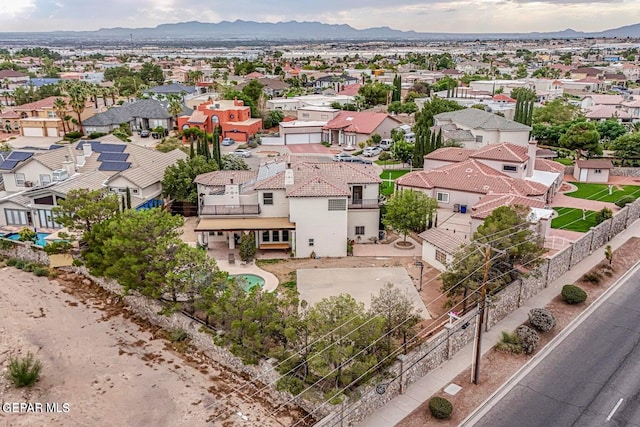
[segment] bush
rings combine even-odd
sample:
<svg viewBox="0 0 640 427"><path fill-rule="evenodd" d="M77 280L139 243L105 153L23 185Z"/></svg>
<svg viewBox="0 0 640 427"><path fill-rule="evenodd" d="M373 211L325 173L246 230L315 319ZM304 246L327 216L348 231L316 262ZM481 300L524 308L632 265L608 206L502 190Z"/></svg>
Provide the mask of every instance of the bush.
<svg viewBox="0 0 640 427"><path fill-rule="evenodd" d="M174 329L169 332L169 340L173 343L181 342L186 340L188 338L188 334L185 330L181 329Z"/></svg>
<svg viewBox="0 0 640 427"><path fill-rule="evenodd" d="M325 141L324 142L323 140L322 145L328 148L332 145L329 142Z"/></svg>
<svg viewBox="0 0 640 427"><path fill-rule="evenodd" d="M529 327L525 325L521 325L515 330L515 334L518 336L521 341L522 350L526 354L532 354L536 349L540 338L538 334L534 329Z"/></svg>
<svg viewBox="0 0 640 427"><path fill-rule="evenodd" d="M599 224L611 218L612 218L613 215L612 210L606 207L595 213L594 217L596 224Z"/></svg>
<svg viewBox="0 0 640 427"><path fill-rule="evenodd" d="M33 273L35 276L42 277L49 276L49 269L45 267L40 266L33 268Z"/></svg>
<svg viewBox="0 0 640 427"><path fill-rule="evenodd" d="M306 389L306 385L301 379L294 377L286 376L282 376L276 383L276 390L281 391L288 391L294 395L298 395Z"/></svg>
<svg viewBox="0 0 640 427"><path fill-rule="evenodd" d="M585 273L582 277L582 281L594 284L599 284L603 276L599 273L594 271L595 272L591 272Z"/></svg>
<svg viewBox="0 0 640 427"><path fill-rule="evenodd" d="M428 406L432 416L438 419L446 419L450 417L453 410L453 405L446 399L442 397L434 397L429 400Z"/></svg>
<svg viewBox="0 0 640 427"><path fill-rule="evenodd" d="M544 332L549 331L554 328L556 324L556 320L552 313L548 310L543 308L535 308L529 311L529 321L532 326L539 331Z"/></svg>
<svg viewBox="0 0 640 427"><path fill-rule="evenodd" d="M586 300L587 296L586 292L578 286L572 285L566 285L562 287L561 295L563 300L568 304L578 304L583 302Z"/></svg>
<svg viewBox="0 0 640 427"><path fill-rule="evenodd" d="M73 248L72 244L66 241L56 241L47 244L44 248L45 253L49 254L60 254L67 253Z"/></svg>
<svg viewBox="0 0 640 427"><path fill-rule="evenodd" d="M253 149L258 147L260 145L255 141L253 140L248 143L248 147Z"/></svg>
<svg viewBox="0 0 640 427"><path fill-rule="evenodd" d="M502 336L500 342L496 346L497 351L505 352L515 354L522 354L522 343L519 337L514 333L510 333L506 331L502 331Z"/></svg>
<svg viewBox="0 0 640 427"><path fill-rule="evenodd" d="M73 131L66 133L63 139L67 141L73 141L80 138L83 135L78 131Z"/></svg>
<svg viewBox="0 0 640 427"><path fill-rule="evenodd" d="M33 263L26 263L22 269L23 271L28 272L33 272L37 265Z"/></svg>
<svg viewBox="0 0 640 427"><path fill-rule="evenodd" d="M6 261L6 265L9 266L16 266L19 260L20 259L14 258L10 258Z"/></svg>
<svg viewBox="0 0 640 427"><path fill-rule="evenodd" d="M11 357L10 360L7 375L8 379L13 382L16 387L30 387L38 381L42 366L40 362L35 359L33 353L29 353L25 358Z"/></svg>
<svg viewBox="0 0 640 427"><path fill-rule="evenodd" d="M0 249L10 249L14 247L15 246L14 242L8 239L0 239Z"/></svg>
<svg viewBox="0 0 640 427"><path fill-rule="evenodd" d="M91 141L92 140L99 138L106 135L106 133L100 132L93 132L88 135L88 137Z"/></svg>
<svg viewBox="0 0 640 427"><path fill-rule="evenodd" d="M384 151L379 155L378 160L383 161L387 161L392 159L391 153Z"/></svg>
<svg viewBox="0 0 640 427"><path fill-rule="evenodd" d="M628 204L634 202L635 200L635 198L633 196L627 195L622 197L617 201L614 204L620 208L622 208Z"/></svg>
<svg viewBox="0 0 640 427"><path fill-rule="evenodd" d="M240 144L239 146L238 144L238 149L248 149L249 147L249 145L247 144Z"/></svg>
<svg viewBox="0 0 640 427"><path fill-rule="evenodd" d="M25 266L27 263L23 260L18 258L14 265L16 267L14 268L20 269L22 270Z"/></svg>

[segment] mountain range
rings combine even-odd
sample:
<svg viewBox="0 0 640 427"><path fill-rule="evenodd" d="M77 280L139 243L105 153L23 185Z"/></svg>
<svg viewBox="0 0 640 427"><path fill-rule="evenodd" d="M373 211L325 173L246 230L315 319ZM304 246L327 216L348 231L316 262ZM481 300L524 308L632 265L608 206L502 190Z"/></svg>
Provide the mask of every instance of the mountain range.
<svg viewBox="0 0 640 427"><path fill-rule="evenodd" d="M375 27L360 30L345 24L340 25L315 22L299 22L295 21L272 23L237 20L232 22L205 23L196 21L159 25L153 28L104 28L94 31L64 31L20 33L0 32L0 40L49 37L55 39L120 39L141 41L182 40L248 40L289 41L368 40L401 40L405 41L438 40L513 39L542 39L559 38L563 39L594 38L640 38L640 24L630 25L598 32L581 32L570 29L554 32L502 33L446 33L403 31L385 27Z"/></svg>

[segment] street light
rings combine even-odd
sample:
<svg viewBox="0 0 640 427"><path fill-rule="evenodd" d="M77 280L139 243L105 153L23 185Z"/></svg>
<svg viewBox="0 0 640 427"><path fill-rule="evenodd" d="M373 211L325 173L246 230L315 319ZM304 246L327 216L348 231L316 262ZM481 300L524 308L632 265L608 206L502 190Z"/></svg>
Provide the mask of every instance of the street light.
<svg viewBox="0 0 640 427"><path fill-rule="evenodd" d="M415 261L415 265L420 267L420 274L419 291L422 291L423 277L423 273L424 263L421 261Z"/></svg>

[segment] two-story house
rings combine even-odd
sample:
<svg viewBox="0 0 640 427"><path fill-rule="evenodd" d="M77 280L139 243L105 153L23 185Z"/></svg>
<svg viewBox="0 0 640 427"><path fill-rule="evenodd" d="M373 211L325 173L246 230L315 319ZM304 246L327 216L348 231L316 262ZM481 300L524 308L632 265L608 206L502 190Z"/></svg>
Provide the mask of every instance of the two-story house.
<svg viewBox="0 0 640 427"><path fill-rule="evenodd" d="M77 116L68 104L68 98L55 96L51 96L38 101L13 107L13 110L20 115L19 126L21 136L44 137L58 137L63 136L65 128L69 131L72 125L70 121L66 122L69 126L63 125L63 121L56 113L54 106L55 101L58 97L66 101L67 107L63 115L77 118ZM85 109L81 114L82 121L84 121L95 114L95 109L92 101L87 101Z"/></svg>
<svg viewBox="0 0 640 427"><path fill-rule="evenodd" d="M262 129L262 120L257 118L251 118L251 110L249 106L245 106L243 101L235 99L233 100L219 100L215 101L211 100L200 104L194 112L189 116L184 116L178 117L178 127L181 129L187 129L191 127L196 127L211 134L215 126L220 126L222 130L222 136L225 138L230 137L237 141L247 142Z"/></svg>
<svg viewBox="0 0 640 427"><path fill-rule="evenodd" d="M316 162L296 159L265 162L261 165L258 171L218 171L199 175L196 179L199 197L199 222L195 230L199 232L199 243L210 245L223 243L234 250L244 232L255 231L256 245L260 250L279 249L291 250L294 257L346 257L347 239L365 243L378 237L379 219L379 185L381 181L372 165L337 162Z"/></svg>
<svg viewBox="0 0 640 427"><path fill-rule="evenodd" d="M527 147L531 127L522 124L497 115L474 108L468 108L463 110L441 113L434 116L434 126L432 131L438 133L441 129L444 142L456 142L466 148L477 149L489 144L505 142Z"/></svg>

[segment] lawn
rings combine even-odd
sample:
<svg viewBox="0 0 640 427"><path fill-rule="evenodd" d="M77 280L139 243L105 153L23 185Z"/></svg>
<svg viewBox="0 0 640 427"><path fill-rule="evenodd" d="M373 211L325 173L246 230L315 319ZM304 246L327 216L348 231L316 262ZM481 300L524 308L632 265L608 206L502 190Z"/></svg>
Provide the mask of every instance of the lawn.
<svg viewBox="0 0 640 427"><path fill-rule="evenodd" d="M635 199L640 197L640 186L625 185L623 186L614 186L611 195L609 195L608 185L606 184L583 183L573 182L573 184L578 187L577 191L570 193L565 193L567 196L584 199L601 201L614 203L624 196L631 196Z"/></svg>
<svg viewBox="0 0 640 427"><path fill-rule="evenodd" d="M373 162L381 166L390 165L394 165L401 164L401 162L397 160L388 160L384 161L380 160L376 160Z"/></svg>
<svg viewBox="0 0 640 427"><path fill-rule="evenodd" d="M558 213L558 217L552 219L551 227L555 229L561 229L580 232L587 232L592 227L596 226L595 217L596 211L586 211L585 220L583 220L583 213L582 209L572 208L560 207L558 208L554 208Z"/></svg>
<svg viewBox="0 0 640 427"><path fill-rule="evenodd" d="M394 181L398 178L409 172L409 170L397 169L392 170L387 170L381 173L380 177L383 181L380 186L380 193L383 195L388 197L393 194L394 186Z"/></svg>
<svg viewBox="0 0 640 427"><path fill-rule="evenodd" d="M564 165L569 166L574 164L574 160L570 158L556 158L555 161Z"/></svg>

